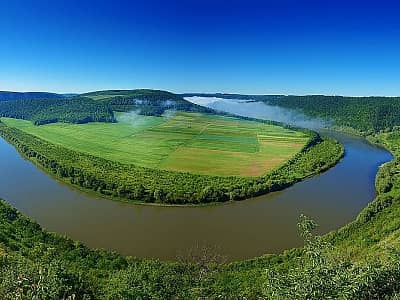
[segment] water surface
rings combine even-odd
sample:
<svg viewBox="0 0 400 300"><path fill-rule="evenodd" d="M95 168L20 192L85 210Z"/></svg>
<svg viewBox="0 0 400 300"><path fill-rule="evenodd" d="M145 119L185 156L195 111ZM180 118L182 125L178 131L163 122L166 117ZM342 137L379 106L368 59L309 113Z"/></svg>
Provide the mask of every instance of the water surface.
<svg viewBox="0 0 400 300"><path fill-rule="evenodd" d="M0 197L5 199L24 213L36 220L45 228L84 242L88 246L117 250L122 254L148 258L175 259L178 252L183 252L199 243L217 245L222 253L232 260L248 258L267 253L278 252L288 248L301 245L296 226L299 215L304 213L316 220L320 225L318 231L322 233L335 229L351 221L374 197L374 179L379 165L391 159L391 155L383 149L376 147L357 137L328 131L326 133L336 138L345 145L345 157L337 166L318 176L303 181L283 191L227 205L204 207L164 207L135 205L112 201L85 194L53 179L40 170L29 161L23 159L14 148L2 139L0 141ZM262 117L262 103L235 103L229 107L229 101L224 110L254 117Z"/></svg>

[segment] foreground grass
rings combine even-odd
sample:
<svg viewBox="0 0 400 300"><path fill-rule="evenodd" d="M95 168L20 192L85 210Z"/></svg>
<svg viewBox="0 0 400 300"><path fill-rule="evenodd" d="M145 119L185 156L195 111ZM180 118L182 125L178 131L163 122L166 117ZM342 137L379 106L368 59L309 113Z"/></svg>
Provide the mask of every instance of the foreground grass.
<svg viewBox="0 0 400 300"><path fill-rule="evenodd" d="M82 152L99 157L123 163L129 163L144 167L187 172L198 174L226 176L234 175L239 176L260 176L282 165L302 149L309 138L306 134L274 125L206 114L178 112L170 117L143 116L131 113L118 113L118 123L63 124L58 123L41 126L35 126L29 121L6 118L1 119L5 124L69 149Z"/></svg>

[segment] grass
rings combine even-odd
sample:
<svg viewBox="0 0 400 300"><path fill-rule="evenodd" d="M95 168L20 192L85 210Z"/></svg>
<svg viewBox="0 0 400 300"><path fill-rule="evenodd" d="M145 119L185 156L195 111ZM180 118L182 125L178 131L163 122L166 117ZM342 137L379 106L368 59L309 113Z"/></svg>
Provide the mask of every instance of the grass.
<svg viewBox="0 0 400 300"><path fill-rule="evenodd" d="M141 166L202 174L228 176L232 175L247 176L259 176L278 167L293 156L304 146L308 139L304 133L295 131L277 126L227 117L194 113L178 112L168 118L164 117L142 116L131 113L121 113L117 115L119 123L63 124L59 123L37 126L28 121L6 118L1 119L7 125L37 136L48 141L68 148L115 161L134 164Z"/></svg>

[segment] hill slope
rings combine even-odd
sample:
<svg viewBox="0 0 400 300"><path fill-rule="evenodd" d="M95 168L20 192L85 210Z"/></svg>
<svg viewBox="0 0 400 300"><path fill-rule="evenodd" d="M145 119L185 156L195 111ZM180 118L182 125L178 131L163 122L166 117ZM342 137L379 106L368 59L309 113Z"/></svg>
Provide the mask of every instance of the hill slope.
<svg viewBox="0 0 400 300"><path fill-rule="evenodd" d="M367 134L382 130L390 130L400 125L400 97L352 97L332 96L313 95L309 96L288 96L277 99L269 99L263 100L269 104L299 110L308 115L314 117L320 117L328 119L333 119L337 126L348 127L352 127Z"/></svg>
<svg viewBox="0 0 400 300"><path fill-rule="evenodd" d="M67 95L63 95L51 93L33 92L22 93L14 92L0 92L0 116L7 117L30 120L36 125L60 122L73 123L104 122L116 122L113 111L134 111L138 114L160 116L167 110L173 110L197 112L207 112L212 113L212 110L197 105L185 100L180 96L169 92L157 90L114 90L100 91L82 94L81 96Z"/></svg>
<svg viewBox="0 0 400 300"><path fill-rule="evenodd" d="M179 95L165 91L144 89L138 89L136 90L112 90L100 91L83 94L81 96L104 102L108 104L115 111L135 111L140 114L145 115L161 116L166 110L174 110L194 112L207 112L211 113L214 111L192 103L184 99Z"/></svg>
<svg viewBox="0 0 400 300"><path fill-rule="evenodd" d="M75 97L71 98L61 98L39 99L21 99L5 101L0 101L0 117L6 117L29 120L36 125L60 122L73 123L104 122L114 122L115 120L114 115L107 105L93 100L81 97Z"/></svg>
<svg viewBox="0 0 400 300"><path fill-rule="evenodd" d="M0 91L0 101L18 100L27 99L37 99L44 98L51 99L64 98L67 96L65 95L60 94L45 92L16 92L4 91Z"/></svg>

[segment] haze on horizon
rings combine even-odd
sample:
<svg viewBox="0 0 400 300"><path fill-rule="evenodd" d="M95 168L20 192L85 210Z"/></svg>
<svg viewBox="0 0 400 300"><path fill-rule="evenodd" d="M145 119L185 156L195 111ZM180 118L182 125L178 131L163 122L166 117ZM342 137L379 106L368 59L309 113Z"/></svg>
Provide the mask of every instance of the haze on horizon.
<svg viewBox="0 0 400 300"><path fill-rule="evenodd" d="M175 92L216 92L258 94L315 94L361 96L378 95L393 96L400 95L399 74L400 33L399 6L395 1L382 1L373 3L364 1L297 1L293 0L271 1L209 1L101 1L62 1L28 0L0 1L0 33L3 42L0 48L0 90L17 91L40 91L78 93L97 90L146 88L163 89Z"/></svg>

